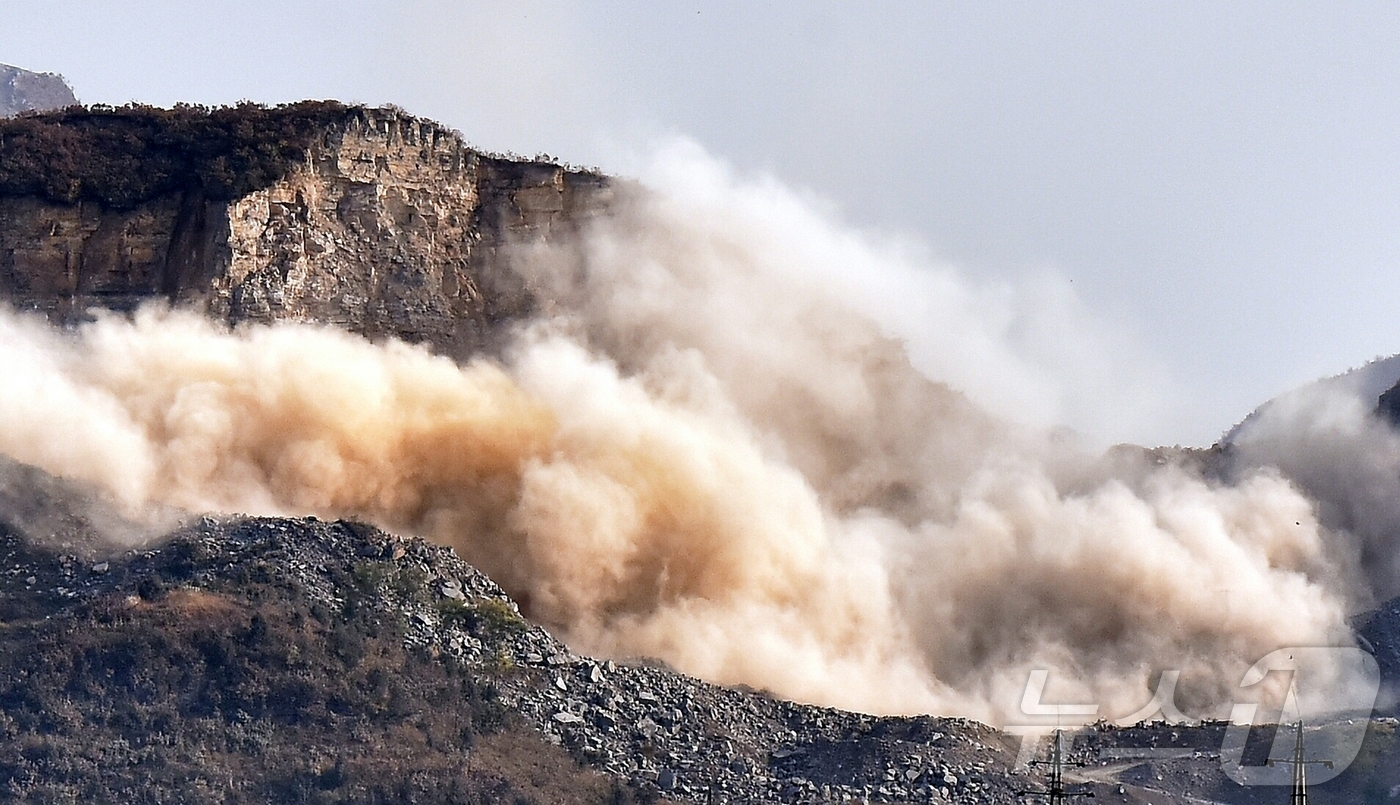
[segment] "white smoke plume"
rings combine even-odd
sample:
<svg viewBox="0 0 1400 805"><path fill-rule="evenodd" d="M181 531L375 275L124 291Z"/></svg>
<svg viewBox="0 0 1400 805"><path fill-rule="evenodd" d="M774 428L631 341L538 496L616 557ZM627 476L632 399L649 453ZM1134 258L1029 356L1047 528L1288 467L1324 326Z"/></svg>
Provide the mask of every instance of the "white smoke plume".
<svg viewBox="0 0 1400 805"><path fill-rule="evenodd" d="M1229 435L1229 465L1236 475L1266 466L1280 469L1317 504L1317 515L1329 534L1329 548L1337 562L1352 567L1350 575L1359 580L1348 589L1352 609L1366 609L1400 594L1400 550L1396 550L1400 529L1400 431L1373 414L1378 396L1365 371L1357 371L1295 390L1268 403Z"/></svg>
<svg viewBox="0 0 1400 805"><path fill-rule="evenodd" d="M23 316L0 315L0 453L105 490L133 512L154 504L189 509L357 517L453 545L580 650L616 656L653 656L708 680L761 687L801 700L877 712L936 712L1014 724L1030 670L1051 669L1050 699L1098 702L1107 718L1138 710L1160 670L1182 670L1178 704L1193 715L1219 715L1246 668L1279 646L1343 644L1358 564L1334 546L1311 501L1267 466L1242 472L1229 486L1127 449L1100 456L1014 412L1063 404L1064 394L1011 337L1005 294L978 292L951 271L909 264L909 255L871 245L773 184L737 182L714 164L683 153L663 193L624 190L615 210L574 239L520 248L516 266L551 304L520 332L505 361L460 364L401 343L376 344L333 329L289 324L225 329L188 312L147 309L130 318L107 315L69 335ZM907 277L930 320L892 325L875 315ZM918 339L919 369L895 335Z"/></svg>

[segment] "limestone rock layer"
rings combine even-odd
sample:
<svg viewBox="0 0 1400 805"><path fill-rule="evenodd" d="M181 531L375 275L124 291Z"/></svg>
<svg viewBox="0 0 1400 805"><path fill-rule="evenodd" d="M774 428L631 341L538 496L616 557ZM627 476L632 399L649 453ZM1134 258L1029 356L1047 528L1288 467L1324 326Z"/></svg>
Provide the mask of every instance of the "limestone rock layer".
<svg viewBox="0 0 1400 805"><path fill-rule="evenodd" d="M336 324L372 338L397 337L461 356L491 346L499 323L527 312L534 302L529 289L497 260L500 247L513 240L555 236L605 207L610 192L606 178L552 164L491 157L472 149L447 128L391 110L318 105L312 114L268 118L269 110L216 110L229 153L209 149L210 136L180 139L208 110L99 110L98 116L66 114L9 121L29 128L11 133L0 127L0 156L18 167L0 177L0 295L17 309L37 311L64 325L83 320L95 309L128 311L153 298L193 307L228 322L290 320ZM218 184L219 170L251 160L259 170L239 169L239 185ZM243 128L279 125L276 140Z"/></svg>

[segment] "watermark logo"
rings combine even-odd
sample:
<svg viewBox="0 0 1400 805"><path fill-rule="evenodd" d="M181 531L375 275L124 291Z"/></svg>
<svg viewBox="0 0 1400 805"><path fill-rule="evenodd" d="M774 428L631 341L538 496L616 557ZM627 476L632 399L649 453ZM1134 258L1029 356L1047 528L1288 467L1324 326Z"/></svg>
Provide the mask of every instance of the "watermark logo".
<svg viewBox="0 0 1400 805"><path fill-rule="evenodd" d="M1358 756L1379 690L1381 676L1374 656L1358 648L1302 647L1277 650L1264 657L1247 671L1239 686L1242 691L1264 685L1271 675L1287 676L1287 692L1277 723L1298 722L1321 707L1308 705L1308 695L1325 691L1328 717L1325 721L1314 717L1318 727L1309 734L1305 761L1317 763L1307 774L1311 783L1324 783L1342 773ZM1291 767L1294 745L1292 730L1278 729L1269 753L1269 764L1244 766L1245 746L1259 711L1259 704L1246 702L1234 704L1219 756L1224 771L1233 781L1250 786L1291 786L1294 772Z"/></svg>
<svg viewBox="0 0 1400 805"><path fill-rule="evenodd" d="M1276 730L1266 764L1245 765L1250 730L1265 723L1284 725L1304 722L1308 725L1305 760L1311 768L1307 775L1313 783L1324 783L1342 773L1358 757L1380 686L1379 669L1373 655L1356 647L1293 647L1271 652L1253 665L1239 682L1218 757L1225 775L1245 786L1287 786L1292 784L1296 731L1285 727ZM1100 715L1098 703L1049 704L1043 701L1050 671L1039 668L1029 673L1019 709L1026 723L1007 725L1004 730L1023 737L1014 768L1025 769L1036 754L1042 739L1061 727L1085 725ZM1151 699L1138 710L1113 722L1122 727L1153 720L1187 724L1193 721L1176 706L1175 698L1180 670L1163 670ZM1201 750L1187 747L1114 747L1101 750L1102 760L1152 760L1198 756ZM1281 708L1261 712L1260 700L1284 690Z"/></svg>

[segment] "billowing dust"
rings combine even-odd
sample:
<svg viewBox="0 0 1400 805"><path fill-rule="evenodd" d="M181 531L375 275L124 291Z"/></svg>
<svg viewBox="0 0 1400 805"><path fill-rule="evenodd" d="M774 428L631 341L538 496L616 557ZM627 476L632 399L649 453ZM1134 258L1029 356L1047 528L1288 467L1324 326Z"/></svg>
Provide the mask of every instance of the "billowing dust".
<svg viewBox="0 0 1400 805"><path fill-rule="evenodd" d="M888 251L838 226L781 187L738 182L706 163L674 168L669 193L633 191L579 236L518 249L515 266L550 303L537 320L522 324L505 359L462 364L398 342L378 344L328 328L289 324L226 329L189 312L148 308L129 318L106 316L69 334L18 314L0 315L0 454L103 489L133 514L146 507L354 517L452 545L503 585L530 613L580 650L620 657L651 656L710 681L747 684L801 700L876 712L935 712L1014 724L1030 670L1051 669L1047 701L1098 702L1105 718L1131 713L1148 701L1161 670L1182 670L1176 703L1190 715L1222 715L1246 668L1276 647L1346 643L1348 610L1395 583L1393 568L1363 570L1363 550L1384 550L1337 524L1273 465L1306 461L1276 439L1221 480L1132 448L1101 454L1039 425L1059 392L979 314L976 292L955 274ZM898 287L902 276L933 297L919 344L902 344L861 285Z"/></svg>

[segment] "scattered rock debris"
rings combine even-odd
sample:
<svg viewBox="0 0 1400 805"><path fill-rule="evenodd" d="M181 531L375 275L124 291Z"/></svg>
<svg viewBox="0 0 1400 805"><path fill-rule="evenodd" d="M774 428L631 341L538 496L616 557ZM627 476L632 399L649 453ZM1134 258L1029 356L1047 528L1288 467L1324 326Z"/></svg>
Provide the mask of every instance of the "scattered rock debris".
<svg viewBox="0 0 1400 805"><path fill-rule="evenodd" d="M0 560L8 564L0 576L0 619L55 619L79 606L103 606L137 610L171 598L212 607L217 595L256 579L265 587L285 590L326 619L351 610L372 613L377 622L395 625L403 651L460 672L543 739L637 797L679 802L718 803L1013 803L1038 783L1035 775L1013 768L1020 740L973 721L930 717L878 717L787 702L758 692L719 687L673 672L654 660L618 662L579 656L526 618L500 587L444 547L389 535L363 524L302 519L204 517L177 531L159 546L90 562L32 547L0 525ZM1207 751L1219 727L1118 729L1100 725L1072 741L1074 756L1093 769L1080 784L1108 801L1140 803L1173 786L1218 798L1223 777ZM1094 754L1120 745L1190 749L1191 758L1114 766Z"/></svg>

